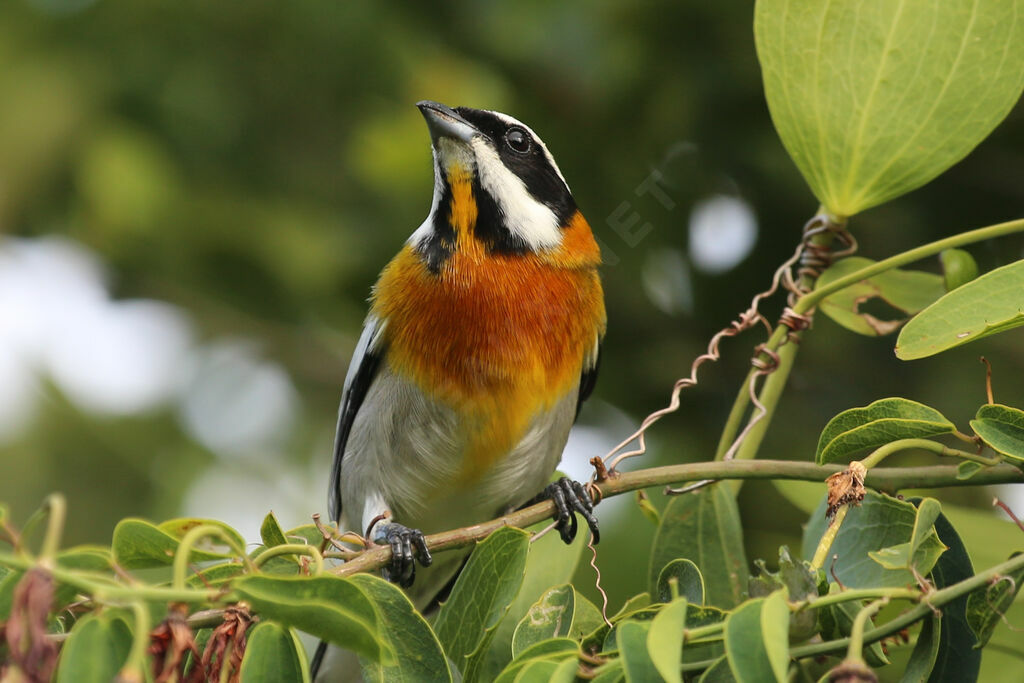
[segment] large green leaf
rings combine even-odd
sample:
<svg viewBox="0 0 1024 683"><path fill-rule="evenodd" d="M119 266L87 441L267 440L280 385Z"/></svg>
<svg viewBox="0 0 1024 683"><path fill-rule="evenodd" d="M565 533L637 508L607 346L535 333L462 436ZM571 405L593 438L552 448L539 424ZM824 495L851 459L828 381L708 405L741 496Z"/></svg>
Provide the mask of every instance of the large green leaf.
<svg viewBox="0 0 1024 683"><path fill-rule="evenodd" d="M786 148L816 196L830 213L847 217L923 185L969 153L1005 117L1024 89L1024 22L1018 2L1002 0L831 0L758 0L755 12L755 37L770 115Z"/></svg>
<svg viewBox="0 0 1024 683"><path fill-rule="evenodd" d="M596 606L576 591L572 584L563 584L551 588L532 606L517 624L512 641L512 657L518 657L523 651L544 640L555 637L567 637L577 641L585 634L591 632L603 623L600 611Z"/></svg>
<svg viewBox="0 0 1024 683"><path fill-rule="evenodd" d="M887 566L875 561L869 554L911 542L917 518L917 510L912 504L868 490L860 507L851 508L833 542L829 555L839 555L833 568L834 574L845 586L853 588L884 587L898 587L916 583L912 572L903 568L908 563L895 560ZM810 560L827 525L824 500L806 525L803 538L803 557ZM929 533L913 555L913 566L921 575L929 573L940 554L935 553L943 545L934 533Z"/></svg>
<svg viewBox="0 0 1024 683"><path fill-rule="evenodd" d="M531 542L527 559L524 579L518 594L508 610L506 617L500 622L489 647L481 671L482 680L494 679L512 659L512 642L514 632L520 620L550 587L570 582L587 546L587 534L579 533L571 545L566 546L557 533L550 533ZM526 530L536 532L548 525L545 521Z"/></svg>
<svg viewBox="0 0 1024 683"><path fill-rule="evenodd" d="M114 557L120 566L127 569L146 568L170 565L182 538L190 529L201 524L211 524L222 530L244 548L244 541L238 533L223 523L210 520L183 519L170 521L157 525L142 519L126 518L118 523L113 533L112 546ZM191 560L199 562L233 557L232 551L215 544L214 539L206 539L194 547L190 555Z"/></svg>
<svg viewBox="0 0 1024 683"><path fill-rule="evenodd" d="M364 681L397 682L430 680L439 682L452 680L447 661L437 637L424 619L401 590L381 578L367 574L357 574L349 579L373 602L379 619L381 639L385 639L395 655L394 663L388 664L361 657L362 675Z"/></svg>
<svg viewBox="0 0 1024 683"><path fill-rule="evenodd" d="M664 606L651 622L647 637L648 655L661 677L668 683L682 683L680 668L682 659L683 641L688 604L684 596Z"/></svg>
<svg viewBox="0 0 1024 683"><path fill-rule="evenodd" d="M381 630L381 624L373 604L358 586L350 580L331 576L307 577L285 577L248 575L235 580L232 585L233 592L246 601L262 616L293 627L356 652L366 657L387 663L394 663L394 654Z"/></svg>
<svg viewBox="0 0 1024 683"><path fill-rule="evenodd" d="M448 656L462 672L465 680L475 680L480 673L484 658L496 628L519 591L523 580L529 546L529 536L526 532L510 527L502 527L478 544L457 580L450 597L441 607L434 628Z"/></svg>
<svg viewBox="0 0 1024 683"><path fill-rule="evenodd" d="M306 682L310 681L310 673L304 648L294 632L276 623L264 621L256 625L247 636L246 648L240 667L240 683L279 683Z"/></svg>
<svg viewBox="0 0 1024 683"><path fill-rule="evenodd" d="M845 328L866 336L881 336L895 331L909 316L918 312L945 294L944 279L939 275L918 271L906 271L894 269L873 276L841 290L823 300L819 306L820 310ZM820 288L875 263L869 259L858 257L850 257L837 262L822 273L815 286ZM880 299L908 316L886 321L860 309L861 305L873 299Z"/></svg>
<svg viewBox="0 0 1024 683"><path fill-rule="evenodd" d="M1019 461L1024 461L1024 412L1019 409L998 404L990 404L979 407L976 418L969 423L975 432L989 446L1000 453Z"/></svg>
<svg viewBox="0 0 1024 683"><path fill-rule="evenodd" d="M927 357L990 335L1024 325L1024 259L993 270L950 292L922 311L902 328L894 351L901 360L912 360Z"/></svg>
<svg viewBox="0 0 1024 683"><path fill-rule="evenodd" d="M940 645L941 625L941 616L933 616L926 619L923 624L916 643L909 660L900 679L900 683L926 683L933 670Z"/></svg>
<svg viewBox="0 0 1024 683"><path fill-rule="evenodd" d="M899 439L920 438L954 432L955 426L936 410L920 403L902 398L886 398L874 402L865 407L846 410L831 419L821 433L816 452L816 462L820 465L829 463L868 448L874 448Z"/></svg>
<svg viewBox="0 0 1024 683"><path fill-rule="evenodd" d="M789 611L784 590L780 590L767 598L752 599L742 604L727 617L725 627L725 644L728 660L733 674L740 683L761 683L774 680L778 683L785 683L788 664L788 629Z"/></svg>
<svg viewBox="0 0 1024 683"><path fill-rule="evenodd" d="M647 648L647 640L651 623L630 620L619 624L616 633L617 645L624 669L627 683L642 683L659 680L660 676Z"/></svg>
<svg viewBox="0 0 1024 683"><path fill-rule="evenodd" d="M108 683L116 678L118 672L127 659L132 643L132 635L128 626L121 616L109 611L90 613L81 618L74 626L68 639L62 646L56 678L57 683Z"/></svg>
<svg viewBox="0 0 1024 683"><path fill-rule="evenodd" d="M747 562L743 547L743 536L736 502L728 486L713 484L694 493L675 497L666 506L653 544L649 573L649 589L652 595L658 595L658 579L663 568L670 562L678 558L689 559L697 565L705 582L705 603L726 609L740 603L746 586Z"/></svg>
<svg viewBox="0 0 1024 683"><path fill-rule="evenodd" d="M942 619L937 622L939 645L933 668L928 680L932 683L941 683L945 681L977 681L981 665L981 652L973 648L975 639L970 627L967 613L968 605L968 596L962 596L942 606ZM968 579L974 575L974 570L966 548L960 536L945 515L941 514L935 520L934 527L941 540L949 549L942 555L931 572L932 581L938 590Z"/></svg>

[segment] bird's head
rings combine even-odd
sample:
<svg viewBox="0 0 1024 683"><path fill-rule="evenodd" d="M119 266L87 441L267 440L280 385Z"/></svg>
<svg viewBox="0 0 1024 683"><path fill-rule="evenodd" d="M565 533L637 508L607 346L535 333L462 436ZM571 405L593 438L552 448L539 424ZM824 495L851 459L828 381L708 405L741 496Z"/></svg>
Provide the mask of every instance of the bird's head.
<svg viewBox="0 0 1024 683"><path fill-rule="evenodd" d="M437 271L454 251L464 249L483 254L527 254L555 250L562 246L565 232L583 222L568 186L553 158L542 141L528 126L509 116L498 112L460 107L453 109L433 101L420 101L418 106L426 120L432 140L435 175L434 195L430 214L411 238L412 244L433 271Z"/></svg>

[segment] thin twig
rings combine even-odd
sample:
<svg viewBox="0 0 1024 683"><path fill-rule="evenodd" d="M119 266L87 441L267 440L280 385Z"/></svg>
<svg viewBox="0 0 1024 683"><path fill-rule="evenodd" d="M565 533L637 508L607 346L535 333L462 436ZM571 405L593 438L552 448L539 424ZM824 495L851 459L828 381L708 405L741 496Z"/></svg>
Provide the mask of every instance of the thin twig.
<svg viewBox="0 0 1024 683"><path fill-rule="evenodd" d="M697 374L700 366L709 361L717 361L720 357L719 345L723 339L735 336L753 327L759 323L768 324L757 310L761 301L778 291L781 279L799 259L804 247L802 242L790 258L785 261L774 273L770 288L754 296L748 309L727 327L722 329L712 337L705 352L694 360L688 377L678 379L673 386L668 406L648 414L636 431L617 445L602 458L609 470L614 471L621 461L646 453L645 434L648 428L666 415L673 413L679 409L681 391L698 383ZM636 449L624 452L620 452L634 441L638 441Z"/></svg>

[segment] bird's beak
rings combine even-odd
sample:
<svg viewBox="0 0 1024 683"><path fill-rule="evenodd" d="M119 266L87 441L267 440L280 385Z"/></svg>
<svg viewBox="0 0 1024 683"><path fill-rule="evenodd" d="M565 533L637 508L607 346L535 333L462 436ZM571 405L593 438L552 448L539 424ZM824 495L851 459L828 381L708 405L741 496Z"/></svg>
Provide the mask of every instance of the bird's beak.
<svg viewBox="0 0 1024 683"><path fill-rule="evenodd" d="M479 130L453 110L445 105L431 101L426 100L416 103L425 119L435 148L440 138L448 138L465 143L469 143L475 135L479 135Z"/></svg>

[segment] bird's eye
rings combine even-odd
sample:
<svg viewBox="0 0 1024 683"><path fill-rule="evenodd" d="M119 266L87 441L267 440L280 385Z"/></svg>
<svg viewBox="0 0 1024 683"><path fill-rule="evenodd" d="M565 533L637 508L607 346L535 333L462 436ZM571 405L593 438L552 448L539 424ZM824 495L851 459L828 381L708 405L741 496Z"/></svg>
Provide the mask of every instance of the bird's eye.
<svg viewBox="0 0 1024 683"><path fill-rule="evenodd" d="M529 152L531 147L531 140L528 134L522 128L510 128L505 135L505 140L509 147L514 151L521 154L525 154Z"/></svg>

